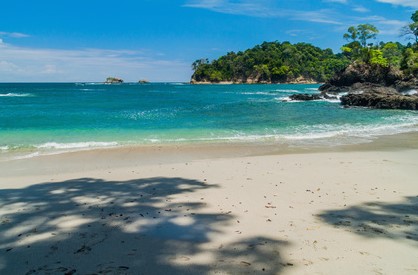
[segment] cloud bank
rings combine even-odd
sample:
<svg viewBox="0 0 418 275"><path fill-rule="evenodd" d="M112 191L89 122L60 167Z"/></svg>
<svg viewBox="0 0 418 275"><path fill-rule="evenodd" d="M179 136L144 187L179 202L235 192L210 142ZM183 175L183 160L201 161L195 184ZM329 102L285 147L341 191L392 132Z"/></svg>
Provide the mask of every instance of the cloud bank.
<svg viewBox="0 0 418 275"><path fill-rule="evenodd" d="M150 57L143 51L100 49L77 49L73 50L20 47L15 46L5 43L0 38L0 82L11 82L20 81L29 82L33 81L60 82L89 82L102 81L109 76L115 76L120 77L127 81L137 81L144 78L153 81L187 81L190 77L190 64L181 61L173 60L158 59Z"/></svg>
<svg viewBox="0 0 418 275"><path fill-rule="evenodd" d="M406 7L417 8L418 8L418 0L377 0L377 2L385 3L402 6Z"/></svg>

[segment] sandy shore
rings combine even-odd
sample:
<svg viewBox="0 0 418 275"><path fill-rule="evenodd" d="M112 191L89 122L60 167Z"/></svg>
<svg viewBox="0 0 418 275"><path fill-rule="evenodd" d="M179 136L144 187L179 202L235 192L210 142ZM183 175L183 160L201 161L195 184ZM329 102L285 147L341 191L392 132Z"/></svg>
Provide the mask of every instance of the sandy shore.
<svg viewBox="0 0 418 275"><path fill-rule="evenodd" d="M287 274L418 274L418 139L416 133L383 138L368 144L328 148L296 148L276 149L272 146L155 146L91 151L0 162L0 274Z"/></svg>

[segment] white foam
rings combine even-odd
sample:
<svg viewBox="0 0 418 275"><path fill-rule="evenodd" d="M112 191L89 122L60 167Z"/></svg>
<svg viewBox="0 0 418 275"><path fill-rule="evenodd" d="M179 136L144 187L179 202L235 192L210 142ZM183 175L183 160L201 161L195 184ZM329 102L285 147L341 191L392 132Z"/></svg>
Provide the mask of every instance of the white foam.
<svg viewBox="0 0 418 275"><path fill-rule="evenodd" d="M302 102L304 101L297 100L293 100L289 97L282 97L278 98L276 98L274 99L281 102L296 103Z"/></svg>
<svg viewBox="0 0 418 275"><path fill-rule="evenodd" d="M35 152L33 153L21 156L14 157L13 159L18 160L22 159L26 159L35 157L40 156L40 153L39 152Z"/></svg>
<svg viewBox="0 0 418 275"><path fill-rule="evenodd" d="M7 146L0 146L0 151L5 151L9 150L9 147Z"/></svg>
<svg viewBox="0 0 418 275"><path fill-rule="evenodd" d="M401 93L404 95L413 95L418 94L418 91L414 89L410 89L412 90L409 90Z"/></svg>
<svg viewBox="0 0 418 275"><path fill-rule="evenodd" d="M300 90L284 89L277 89L273 91L277 92L292 93L298 93L302 92Z"/></svg>
<svg viewBox="0 0 418 275"><path fill-rule="evenodd" d="M269 92L243 92L239 94L246 95L270 95L274 96L276 94Z"/></svg>
<svg viewBox="0 0 418 275"><path fill-rule="evenodd" d="M0 94L0 97L29 97L34 95L27 93L8 93L6 94Z"/></svg>
<svg viewBox="0 0 418 275"><path fill-rule="evenodd" d="M89 148L108 147L116 146L119 144L116 142L88 142L68 143L62 143L51 142L47 143L36 146L36 148L41 149L80 149Z"/></svg>

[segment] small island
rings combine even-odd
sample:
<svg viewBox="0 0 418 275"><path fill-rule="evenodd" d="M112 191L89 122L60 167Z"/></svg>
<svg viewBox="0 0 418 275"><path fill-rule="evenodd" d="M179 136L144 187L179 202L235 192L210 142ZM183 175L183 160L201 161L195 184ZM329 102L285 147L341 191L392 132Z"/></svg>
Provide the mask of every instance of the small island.
<svg viewBox="0 0 418 275"><path fill-rule="evenodd" d="M341 47L342 53L334 54L330 48L324 50L306 43L292 44L288 42L265 42L243 52L231 52L211 62L207 59L196 60L192 65L194 72L191 79L191 84L256 84L289 83L301 84L326 82L319 88L320 94L297 94L290 96L290 100L301 100L340 99L343 106L358 106L382 109L401 109L418 110L418 10L411 17L412 22L403 28L402 36L413 37L415 42L404 45L398 42L388 42L370 43L370 39L376 39L379 31L376 27L370 24L361 24L357 26L351 26L343 36L349 43Z"/></svg>
<svg viewBox="0 0 418 275"><path fill-rule="evenodd" d="M320 83L325 81L349 64L349 60L342 54L334 54L331 49L327 49L323 50L308 43L302 43L292 44L288 42L281 43L277 42L265 42L243 52L230 52L211 62L207 59L200 59L195 61L192 65L194 72L191 78L191 84L261 84L282 83L305 84Z"/></svg>
<svg viewBox="0 0 418 275"><path fill-rule="evenodd" d="M149 81L145 79L142 79L137 82L140 84L145 84L149 83Z"/></svg>
<svg viewBox="0 0 418 275"><path fill-rule="evenodd" d="M108 84L122 83L125 82L121 79L116 77L107 77L105 82L103 83Z"/></svg>

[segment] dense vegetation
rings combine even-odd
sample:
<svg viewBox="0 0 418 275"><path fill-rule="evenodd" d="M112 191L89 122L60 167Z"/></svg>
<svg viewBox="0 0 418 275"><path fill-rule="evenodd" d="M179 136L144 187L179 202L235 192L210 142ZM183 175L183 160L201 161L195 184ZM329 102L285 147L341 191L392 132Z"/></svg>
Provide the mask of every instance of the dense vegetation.
<svg viewBox="0 0 418 275"><path fill-rule="evenodd" d="M415 42L404 45L398 42L378 43L367 43L372 39L376 39L379 32L373 25L365 24L350 27L344 37L349 42L341 48L342 54L334 54L331 49L323 50L310 44L304 43L292 44L288 42L265 42L243 52L231 52L211 62L207 59L196 60L192 65L194 72L191 82L218 82L227 81L239 83L273 83L296 82L303 79L309 81L324 82L351 63L364 63L370 65L400 70L406 75L418 76L418 10L411 16L412 22L403 29L402 35L413 38Z"/></svg>
<svg viewBox="0 0 418 275"><path fill-rule="evenodd" d="M239 82L271 82L276 83L293 81L301 77L305 79L319 82L324 81L330 77L337 71L345 67L349 62L347 58L342 54L336 55L329 49L323 50L310 44L304 43L292 44L288 42L265 42L245 51L236 53L231 52L224 56L210 62L206 59L198 60L193 63L194 72L192 79L199 82L201 81L216 82L226 81Z"/></svg>
<svg viewBox="0 0 418 275"><path fill-rule="evenodd" d="M414 43L410 43L407 45L403 45L398 42L382 42L375 44L367 42L371 39L376 39L379 30L371 24L361 24L356 27L351 26L343 37L350 42L341 48L345 57L350 60L350 63L362 63L374 66L383 67L389 67L392 69L398 69L406 76L411 75L415 77L418 75L418 10L411 17L413 22L404 27L402 32L402 36L414 37Z"/></svg>

